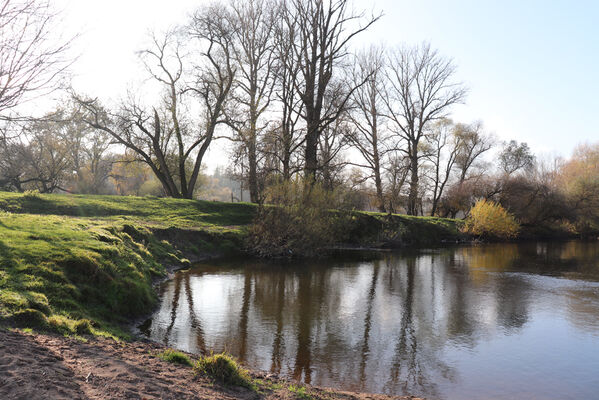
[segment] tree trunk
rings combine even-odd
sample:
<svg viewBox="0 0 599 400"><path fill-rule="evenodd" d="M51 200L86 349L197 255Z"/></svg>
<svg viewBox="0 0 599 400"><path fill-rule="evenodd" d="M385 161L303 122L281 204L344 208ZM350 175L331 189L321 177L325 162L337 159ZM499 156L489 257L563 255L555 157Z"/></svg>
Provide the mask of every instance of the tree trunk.
<svg viewBox="0 0 599 400"><path fill-rule="evenodd" d="M259 203L259 192L257 174L257 160L256 147L255 136L248 140L248 179L248 183L250 194L250 201L253 203Z"/></svg>
<svg viewBox="0 0 599 400"><path fill-rule="evenodd" d="M380 212L385 213L386 211L383 192L381 175L380 172L380 163L378 151L377 138L375 134L374 138L373 155L375 184L378 204L378 208Z"/></svg>
<svg viewBox="0 0 599 400"><path fill-rule="evenodd" d="M418 197L419 185L418 166L417 145L413 145L410 154L410 167L411 173L410 188L408 200L407 213L409 215L418 215Z"/></svg>
<svg viewBox="0 0 599 400"><path fill-rule="evenodd" d="M317 151L318 147L318 138L319 134L318 125L317 121L309 121L307 129L305 149L305 163L304 168L305 176L311 183L315 183L316 174L318 167Z"/></svg>

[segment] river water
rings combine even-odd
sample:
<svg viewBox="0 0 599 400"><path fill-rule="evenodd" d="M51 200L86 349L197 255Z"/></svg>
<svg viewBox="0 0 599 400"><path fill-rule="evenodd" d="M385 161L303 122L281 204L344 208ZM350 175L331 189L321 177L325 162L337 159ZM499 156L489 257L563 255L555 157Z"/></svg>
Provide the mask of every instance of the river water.
<svg viewBox="0 0 599 400"><path fill-rule="evenodd" d="M141 328L147 336L175 348L193 352L227 350L252 368L269 371L315 385L358 391L392 394L406 394L441 399L599 399L599 242L573 242L562 243L496 244L398 252L367 261L332 260L298 263L264 262L249 260L222 261L198 265L191 270L178 273L160 288L161 307Z"/></svg>

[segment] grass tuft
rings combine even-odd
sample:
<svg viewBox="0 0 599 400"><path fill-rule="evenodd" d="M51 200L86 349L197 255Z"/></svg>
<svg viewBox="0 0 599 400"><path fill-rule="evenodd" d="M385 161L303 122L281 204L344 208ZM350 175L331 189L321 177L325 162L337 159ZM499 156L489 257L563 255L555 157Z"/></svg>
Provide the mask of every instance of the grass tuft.
<svg viewBox="0 0 599 400"><path fill-rule="evenodd" d="M225 353L218 354L213 354L200 358L193 367L195 372L207 375L208 376L218 382L226 385L239 386L251 389L256 390L255 386L247 370L240 366L238 362L231 356Z"/></svg>
<svg viewBox="0 0 599 400"><path fill-rule="evenodd" d="M290 392L295 394L299 399L310 400L314 398L309 394L304 386L296 385L291 384L288 388Z"/></svg>
<svg viewBox="0 0 599 400"><path fill-rule="evenodd" d="M193 366L191 359L185 354L181 352L170 349L167 349L161 352L156 355L161 359L167 362L189 366Z"/></svg>

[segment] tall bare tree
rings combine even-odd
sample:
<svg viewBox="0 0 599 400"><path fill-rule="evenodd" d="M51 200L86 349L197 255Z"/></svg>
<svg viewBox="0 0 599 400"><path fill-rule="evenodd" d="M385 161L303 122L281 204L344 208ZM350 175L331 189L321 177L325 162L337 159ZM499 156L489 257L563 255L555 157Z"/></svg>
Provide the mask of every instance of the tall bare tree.
<svg viewBox="0 0 599 400"><path fill-rule="evenodd" d="M276 63L274 73L275 88L274 93L274 100L277 105L277 117L274 125L267 135L267 146L265 150L268 156L275 160L275 164L281 164L278 172L284 181L289 181L292 175L301 170L300 161L296 151L304 144L305 138L300 122L303 111L303 105L295 83L298 79L299 69L299 63L295 62L295 55L293 48L295 41L295 31L286 24L284 17L287 11L285 3L280 3L277 12L276 23L274 32L275 44L274 50Z"/></svg>
<svg viewBox="0 0 599 400"><path fill-rule="evenodd" d="M366 18L364 13L357 13L352 10L349 0L289 0L284 3L283 18L294 41L291 47L294 56L290 58L291 64L286 66L291 70L298 69L300 73L294 76L294 85L302 102L303 108L302 116L306 123L304 169L306 176L314 180L318 169L318 145L321 132L334 122L344 110L347 101L355 89L356 86L332 84L348 56L348 43L356 36L370 27L379 17L373 16ZM326 102L325 98L338 100L334 102Z"/></svg>
<svg viewBox="0 0 599 400"><path fill-rule="evenodd" d="M456 163L456 159L458 155L460 147L460 137L455 135L455 127L452 121L448 119L441 119L434 124L431 128L432 132L429 135L429 144L426 158L432 165L430 179L432 183L432 195L430 216L436 215L438 205Z"/></svg>
<svg viewBox="0 0 599 400"><path fill-rule="evenodd" d="M235 133L233 139L241 143L247 157L248 185L251 201L257 203L260 199L261 185L258 178L259 160L259 142L267 127L267 123L261 120L262 115L266 112L270 104L274 85L273 75L275 64L274 40L276 5L273 0L232 0L231 5L232 29L232 57L238 72L232 92L235 106L231 108L228 121Z"/></svg>
<svg viewBox="0 0 599 400"><path fill-rule="evenodd" d="M410 187L407 205L407 213L411 215L418 215L419 171L420 160L423 156L420 150L421 143L426 139L428 126L434 121L446 116L451 106L462 101L465 97L466 91L463 85L454 81L455 67L452 61L443 57L428 44L422 44L414 47L400 47L389 56L387 69L389 86L388 93L384 97L386 104L386 114L391 122L391 130L405 143L401 150L405 152L410 161Z"/></svg>
<svg viewBox="0 0 599 400"><path fill-rule="evenodd" d="M8 112L21 103L37 95L43 94L56 87L58 77L72 63L66 56L71 41L55 34L58 22L57 15L52 8L49 0L0 0L0 120L9 118Z"/></svg>
<svg viewBox="0 0 599 400"><path fill-rule="evenodd" d="M386 212L383 188L383 172L382 164L389 149L387 144L388 138L383 125L383 113L384 104L381 98L385 91L384 60L384 52L382 48L371 47L368 51L359 54L356 61L356 68L353 73L353 81L357 88L351 98L349 118L355 128L348 137L349 141L361 154L364 162L352 162L350 163L368 170L375 185L378 209L382 212Z"/></svg>

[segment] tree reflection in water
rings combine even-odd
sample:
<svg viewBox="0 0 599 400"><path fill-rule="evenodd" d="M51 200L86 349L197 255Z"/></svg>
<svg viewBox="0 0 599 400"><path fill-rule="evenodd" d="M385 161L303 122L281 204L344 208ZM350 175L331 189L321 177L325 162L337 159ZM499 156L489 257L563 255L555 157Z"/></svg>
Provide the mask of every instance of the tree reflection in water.
<svg viewBox="0 0 599 400"><path fill-rule="evenodd" d="M539 290L539 280L543 275L570 277L574 275L592 280L598 276L599 245L575 243L470 246L414 252L406 251L369 262L341 261L325 261L298 263L287 265L246 261L199 265L196 269L176 274L175 278L161 288L161 308L142 329L151 337L185 350L197 352L228 350L251 367L282 374L311 384L340 387L350 390L418 395L443 398L448 388L463 383L460 366L448 358L448 354L465 354L496 338L519 334L531 321L531 311L546 303L552 307L562 307L575 326L596 326L599 309L597 284L590 291L577 287L550 292Z"/></svg>

